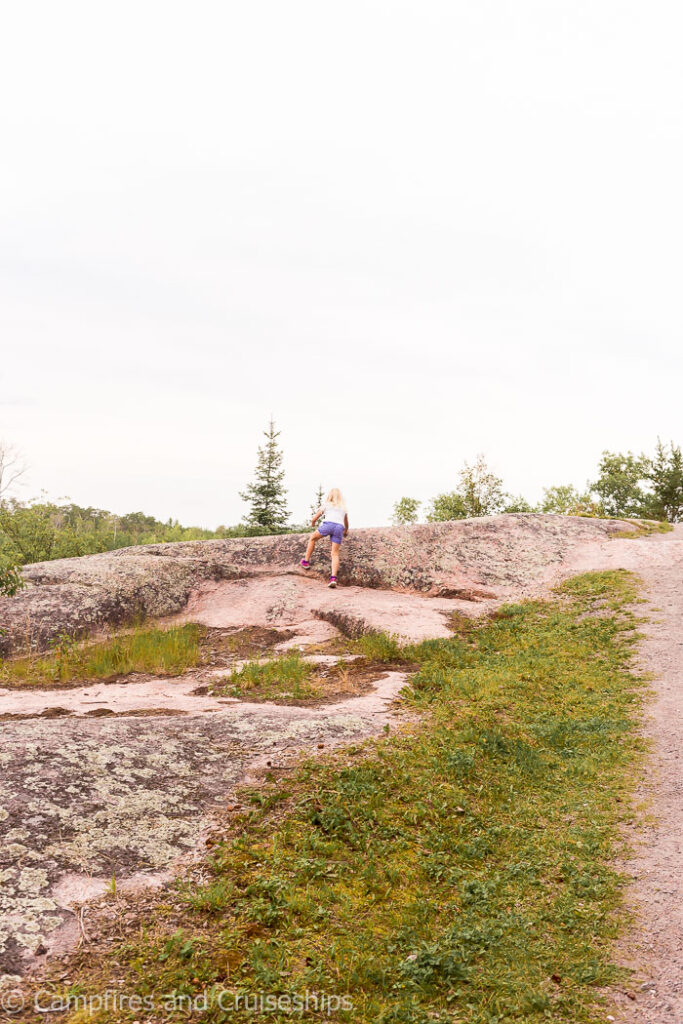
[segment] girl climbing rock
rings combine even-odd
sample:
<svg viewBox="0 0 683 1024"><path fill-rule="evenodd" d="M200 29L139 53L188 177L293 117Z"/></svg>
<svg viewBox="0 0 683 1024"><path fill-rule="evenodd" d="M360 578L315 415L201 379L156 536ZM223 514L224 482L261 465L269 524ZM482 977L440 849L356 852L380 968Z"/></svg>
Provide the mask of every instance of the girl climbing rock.
<svg viewBox="0 0 683 1024"><path fill-rule="evenodd" d="M323 521L319 528L310 536L305 556L299 564L305 569L310 569L310 561L315 545L320 538L329 536L331 543L331 572L328 587L336 588L342 538L348 534L349 526L346 503L339 489L333 488L328 494L323 505L315 514L310 525L315 526L319 519L323 516Z"/></svg>

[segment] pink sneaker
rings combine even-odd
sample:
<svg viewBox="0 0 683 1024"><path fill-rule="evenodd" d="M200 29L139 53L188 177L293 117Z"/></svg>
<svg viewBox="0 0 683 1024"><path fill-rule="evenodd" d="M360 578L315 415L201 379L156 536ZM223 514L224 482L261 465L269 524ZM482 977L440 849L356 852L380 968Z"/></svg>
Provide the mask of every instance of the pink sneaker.
<svg viewBox="0 0 683 1024"><path fill-rule="evenodd" d="M331 575L329 580L328 587L332 588L336 588L337 584L337 577L333 575Z"/></svg>
<svg viewBox="0 0 683 1024"><path fill-rule="evenodd" d="M300 566L305 569L309 569L310 567L310 562L303 558L300 562Z"/></svg>

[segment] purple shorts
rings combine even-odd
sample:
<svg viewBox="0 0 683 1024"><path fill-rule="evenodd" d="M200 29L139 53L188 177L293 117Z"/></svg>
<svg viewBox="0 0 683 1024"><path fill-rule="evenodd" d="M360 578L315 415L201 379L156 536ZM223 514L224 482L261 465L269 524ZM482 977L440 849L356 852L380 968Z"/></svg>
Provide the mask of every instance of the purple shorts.
<svg viewBox="0 0 683 1024"><path fill-rule="evenodd" d="M344 533L344 526L341 524L325 521L317 528L322 537L329 536L332 543L341 544Z"/></svg>

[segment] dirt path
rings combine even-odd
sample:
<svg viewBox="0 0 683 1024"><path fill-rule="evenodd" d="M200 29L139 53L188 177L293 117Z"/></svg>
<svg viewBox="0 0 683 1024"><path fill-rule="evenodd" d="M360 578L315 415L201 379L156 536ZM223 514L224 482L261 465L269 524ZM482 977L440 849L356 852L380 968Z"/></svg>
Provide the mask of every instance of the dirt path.
<svg viewBox="0 0 683 1024"><path fill-rule="evenodd" d="M638 572L646 586L644 612L648 617L638 657L644 671L652 675L653 700L648 706L643 732L652 744L652 753L636 796L644 811L629 829L634 857L622 867L632 880L626 895L636 917L637 925L620 941L616 960L636 971L625 991L616 991L613 1017L627 1024L681 1024L683 1020L683 558L683 524L670 533L640 540L615 540L578 551L570 564L564 565L560 575L603 568L626 568Z"/></svg>
<svg viewBox="0 0 683 1024"><path fill-rule="evenodd" d="M646 629L647 637L641 649L643 669L653 674L654 699L644 728L653 745L653 757L638 793L652 816L652 824L641 830L635 856L625 868L633 878L630 901L639 916L639 931L622 944L626 961L637 971L632 988L637 1000L626 999L621 1011L623 1020L640 1024L681 1024L683 1018L683 771L683 531L678 529L676 543L666 545L665 550L671 554L671 563L640 571L646 583L651 622Z"/></svg>

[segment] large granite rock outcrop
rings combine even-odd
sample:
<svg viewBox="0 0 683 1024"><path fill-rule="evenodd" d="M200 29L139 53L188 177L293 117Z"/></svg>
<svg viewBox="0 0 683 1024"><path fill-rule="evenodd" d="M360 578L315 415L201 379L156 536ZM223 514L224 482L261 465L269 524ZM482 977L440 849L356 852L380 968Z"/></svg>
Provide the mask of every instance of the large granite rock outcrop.
<svg viewBox="0 0 683 1024"><path fill-rule="evenodd" d="M34 564L23 569L27 587L13 598L0 598L0 655L21 650L41 650L62 633L80 637L97 629L129 623L140 618L156 618L182 611L192 593L208 581L245 579L255 575L299 572L298 563L304 551L305 535L184 542L127 548L101 554ZM517 514L443 523L352 531L344 544L340 580L342 584L410 591L427 595L471 599L515 593L538 581L576 545L602 540L624 527L623 522L547 515ZM317 547L312 572L327 569L328 543L322 540Z"/></svg>

